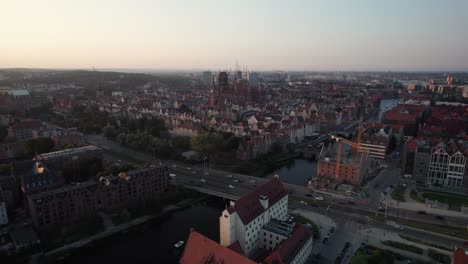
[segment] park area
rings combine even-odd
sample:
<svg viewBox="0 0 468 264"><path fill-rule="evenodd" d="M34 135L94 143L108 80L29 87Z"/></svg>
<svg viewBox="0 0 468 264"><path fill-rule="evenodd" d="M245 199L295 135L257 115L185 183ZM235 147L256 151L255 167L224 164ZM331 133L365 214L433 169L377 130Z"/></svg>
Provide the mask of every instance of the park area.
<svg viewBox="0 0 468 264"><path fill-rule="evenodd" d="M460 195L452 194L437 192L423 192L421 195L423 198L448 204L450 208L459 208L463 206L468 207L468 196L464 196Z"/></svg>

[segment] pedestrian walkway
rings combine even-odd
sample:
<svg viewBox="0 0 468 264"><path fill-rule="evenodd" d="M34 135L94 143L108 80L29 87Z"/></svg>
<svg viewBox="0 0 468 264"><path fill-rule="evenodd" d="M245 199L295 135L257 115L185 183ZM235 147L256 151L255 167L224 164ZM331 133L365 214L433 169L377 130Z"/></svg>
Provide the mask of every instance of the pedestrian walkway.
<svg viewBox="0 0 468 264"><path fill-rule="evenodd" d="M422 203L414 201L410 196L410 193L413 188L412 189L409 185L406 189L404 194L405 202L399 202L395 200L391 199L389 205L390 207L409 210L416 211L425 211L428 213L432 214L450 216L459 217L463 217L468 218L468 215L458 211L447 210L429 207Z"/></svg>

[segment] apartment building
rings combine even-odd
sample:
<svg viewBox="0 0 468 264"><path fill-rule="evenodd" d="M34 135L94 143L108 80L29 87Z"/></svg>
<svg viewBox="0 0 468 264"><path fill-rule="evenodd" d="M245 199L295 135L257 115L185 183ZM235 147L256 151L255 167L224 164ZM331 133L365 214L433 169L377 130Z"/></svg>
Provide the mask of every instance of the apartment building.
<svg viewBox="0 0 468 264"><path fill-rule="evenodd" d="M127 205L130 201L158 198L161 193L167 190L168 182L168 167L151 165L142 169L121 173L117 176L112 176L102 177L98 180L90 180L85 182L70 184L51 190L27 195L28 209L33 221L34 226L40 230L50 229L60 225L72 223L80 219L82 216L93 213L98 210L109 210Z"/></svg>
<svg viewBox="0 0 468 264"><path fill-rule="evenodd" d="M452 140L447 143L441 142L434 147L431 154L428 172L427 183L459 188L463 186L465 180L466 162L466 157L468 157L468 148L463 141L456 142Z"/></svg>

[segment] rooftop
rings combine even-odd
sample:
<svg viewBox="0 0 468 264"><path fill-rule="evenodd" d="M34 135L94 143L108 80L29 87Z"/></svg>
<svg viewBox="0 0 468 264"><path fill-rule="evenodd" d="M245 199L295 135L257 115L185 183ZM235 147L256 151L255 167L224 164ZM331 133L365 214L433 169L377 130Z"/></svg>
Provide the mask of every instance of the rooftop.
<svg viewBox="0 0 468 264"><path fill-rule="evenodd" d="M272 254L266 258L264 262L267 264L283 264L290 263L303 247L306 242L312 237L312 231L300 224L296 224L294 231L290 237L282 241L276 250L272 252Z"/></svg>
<svg viewBox="0 0 468 264"><path fill-rule="evenodd" d="M191 231L183 253L180 259L180 264L221 264L219 263L228 264L254 264L256 263L230 249L222 246L218 243L206 237L195 231Z"/></svg>
<svg viewBox="0 0 468 264"><path fill-rule="evenodd" d="M85 152L92 151L96 151L101 149L97 146L91 145L88 146L80 147L76 148L68 149L52 152L40 154L36 156L37 159L42 160L52 159L66 156L70 156Z"/></svg>
<svg viewBox="0 0 468 264"><path fill-rule="evenodd" d="M293 231L294 229L294 222L286 221L280 221L273 219L272 219L264 226L261 228L268 231L279 234L280 235L288 237Z"/></svg>
<svg viewBox="0 0 468 264"><path fill-rule="evenodd" d="M264 212L265 210L259 200L262 195L266 196L268 200L269 207L287 195L287 193L284 187L281 183L279 179L275 178L258 187L248 194L242 197L235 202L234 208L244 225L249 223Z"/></svg>

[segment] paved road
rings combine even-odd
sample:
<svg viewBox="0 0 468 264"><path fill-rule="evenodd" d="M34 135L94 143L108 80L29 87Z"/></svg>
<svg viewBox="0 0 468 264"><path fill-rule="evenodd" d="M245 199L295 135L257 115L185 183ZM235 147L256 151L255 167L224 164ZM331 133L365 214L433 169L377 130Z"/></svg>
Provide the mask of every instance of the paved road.
<svg viewBox="0 0 468 264"><path fill-rule="evenodd" d="M171 172L177 175L177 181L186 185L192 185L232 194L243 195L247 193L251 190L267 181L266 179L245 175L237 174L209 169L199 165L194 166L172 161L161 161L169 166ZM315 201L314 203L323 207L329 208L329 212L340 211L346 214L358 215L362 218L368 216L375 215L377 211L376 197L387 184L391 182L395 182L395 175L399 175L394 164L387 164L389 168L385 170L369 184L371 197L368 201L374 202L363 202L358 198L352 198L329 193L318 193L324 201ZM445 224L466 225L468 217L461 217L445 216L445 220L439 220L433 215L426 215L418 214L417 211L399 208L394 208L390 207L388 215L405 219L409 219L436 224ZM118 152L124 152L147 162L152 162L156 159L149 155L131 150L121 146L114 142L103 139L98 135L87 137L88 142L114 150ZM296 198L296 199L313 200L311 191L305 187L288 184L284 184L292 196L290 200ZM374 191L371 190L375 183L379 183L379 187ZM292 201L290 206L294 206L294 201ZM228 188L230 184L235 188Z"/></svg>

